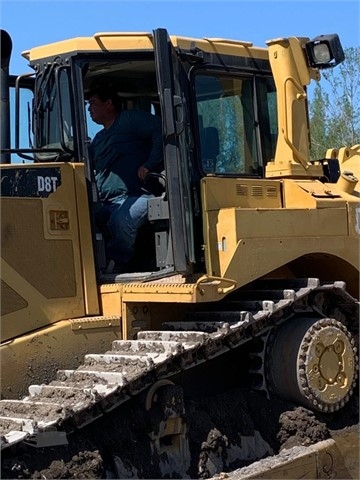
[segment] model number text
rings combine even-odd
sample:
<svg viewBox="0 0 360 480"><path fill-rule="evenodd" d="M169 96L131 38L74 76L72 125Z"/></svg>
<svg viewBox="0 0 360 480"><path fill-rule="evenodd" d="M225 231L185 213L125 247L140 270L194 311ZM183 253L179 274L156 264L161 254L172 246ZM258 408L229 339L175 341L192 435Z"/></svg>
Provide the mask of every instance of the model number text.
<svg viewBox="0 0 360 480"><path fill-rule="evenodd" d="M44 191L49 193L51 192L55 192L57 188L57 177L43 176L37 176L37 182L38 192L44 192Z"/></svg>

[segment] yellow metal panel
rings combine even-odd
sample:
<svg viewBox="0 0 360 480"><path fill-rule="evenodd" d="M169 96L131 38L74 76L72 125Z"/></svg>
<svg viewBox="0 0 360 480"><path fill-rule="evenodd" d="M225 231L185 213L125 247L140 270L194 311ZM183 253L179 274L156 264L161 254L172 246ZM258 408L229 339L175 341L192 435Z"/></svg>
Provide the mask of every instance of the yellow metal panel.
<svg viewBox="0 0 360 480"><path fill-rule="evenodd" d="M76 319L70 319L71 327L72 330L82 331L91 329L109 327L121 327L121 316L97 316L95 317L84 317Z"/></svg>
<svg viewBox="0 0 360 480"><path fill-rule="evenodd" d="M298 208L299 209L266 210L234 209L236 223L235 228L237 235L237 241L241 238L284 238L291 237L295 240L301 242L301 239L305 237L317 236L322 237L348 235L347 212L345 204L342 208L320 209L312 209L306 210ZM226 224L230 215L230 210L222 210L219 212L217 228L218 230L218 238L221 238L221 227L222 223Z"/></svg>
<svg viewBox="0 0 360 480"><path fill-rule="evenodd" d="M277 89L277 110L279 125L278 130L279 132L274 160L266 164L266 177L287 177L291 176L306 177L319 177L323 174L321 164L310 164L308 160L310 156L309 145L309 127L306 121L307 117L307 94L304 87L310 83L312 71L307 66L303 50L304 43L309 39L292 37L288 38L279 38L267 42L269 49L269 57Z"/></svg>
<svg viewBox="0 0 360 480"><path fill-rule="evenodd" d="M287 208L299 208L297 207L306 208L337 208L345 205L346 203L344 199L340 196L339 192L336 188L335 185L325 184L315 180L303 180L299 181L291 180L284 180L283 184L284 186L283 190L284 194L284 206Z"/></svg>
<svg viewBox="0 0 360 480"><path fill-rule="evenodd" d="M79 236L81 248L80 252L81 256L81 263L84 289L85 307L85 313L88 315L95 315L100 313L98 294L98 290L95 271L94 252L94 247L92 241L92 236L90 224L89 209L89 202L86 188L84 166L83 164L73 164L74 173L76 200L79 226Z"/></svg>
<svg viewBox="0 0 360 480"><path fill-rule="evenodd" d="M331 256L335 256L352 266L358 270L359 266L359 252L356 248L358 244L355 239L346 237L327 237L328 241L318 237L304 237L295 242L293 238L289 237L284 239L258 238L260 239L240 239L235 250L231 255L218 254L213 261L213 266L219 268L219 274L236 280L238 286L244 285L255 279L267 274L283 266L294 260L310 254L318 255L325 254L329 257L329 261L331 261ZM344 272L338 271L339 278L343 278Z"/></svg>
<svg viewBox="0 0 360 480"><path fill-rule="evenodd" d="M57 163L52 165L61 170L61 184L45 198L10 197L2 197L1 202L2 208L1 229L2 247L1 272L3 295L9 294L13 299L15 292L17 300L13 310L9 309L9 301L5 300L7 310L2 319L1 337L3 341L66 318L83 316L85 314L81 268L78 222L73 168L68 164ZM57 228L54 224L53 212L62 212L59 218L66 218L66 228ZM43 165L16 165L17 170L23 170L25 175L29 167L34 172ZM13 164L1 167L5 175L7 168L14 168ZM19 309L20 302L24 308Z"/></svg>
<svg viewBox="0 0 360 480"><path fill-rule="evenodd" d="M196 47L206 52L213 53L231 55L235 55L244 57L264 59L268 59L268 52L267 48L257 47L253 47L251 42L231 40L218 38L192 38L177 36L171 36L171 40L174 45L180 47L181 49L189 51Z"/></svg>
<svg viewBox="0 0 360 480"><path fill-rule="evenodd" d="M104 35L96 37L80 37L53 43L33 48L27 52L23 52L23 55L31 62L44 58L49 58L66 53L85 52L111 51L128 50L146 50L153 49L153 45L151 40L148 35L140 34L141 35L123 34L123 35L114 33L113 35L108 37Z"/></svg>
<svg viewBox="0 0 360 480"><path fill-rule="evenodd" d="M4 296L8 290L16 291L17 295L23 299L24 304L24 308L18 310L18 303L12 311L7 310L2 317L1 322L1 342L6 340L54 322L68 314L70 316L78 316L79 312L83 312L83 303L81 295L68 297L48 298L42 294L39 290L2 259L1 262L1 274L3 282L6 286L6 290L2 292L2 302L8 303Z"/></svg>
<svg viewBox="0 0 360 480"><path fill-rule="evenodd" d="M153 283L138 283L124 284L123 291L123 301L126 302L139 301L140 298L147 302L164 302L168 303L179 302L194 302L197 294L194 284L164 284L151 282Z"/></svg>
<svg viewBox="0 0 360 480"><path fill-rule="evenodd" d="M122 314L122 330L123 338L132 340L136 338L137 333L142 330L151 330L151 311L148 303L142 302L140 298L138 298L138 302L123 303Z"/></svg>
<svg viewBox="0 0 360 480"><path fill-rule="evenodd" d="M247 179L239 178L227 178L205 177L201 180L203 210L206 212L223 208L233 207L254 208L282 208L281 189L281 185L280 181L274 180Z"/></svg>
<svg viewBox="0 0 360 480"><path fill-rule="evenodd" d="M359 429L357 425L338 431L332 431L332 437L335 441L339 454L337 457L336 470L338 478L351 478L356 479L360 478L360 466L359 455L360 451L359 446Z"/></svg>
<svg viewBox="0 0 360 480"><path fill-rule="evenodd" d="M102 314L108 316L117 315L121 315L121 301L123 286L120 284L105 284L100 286L100 297Z"/></svg>
<svg viewBox="0 0 360 480"><path fill-rule="evenodd" d="M45 58L49 58L66 53L108 51L106 52L133 51L140 51L153 50L153 42L152 33L148 32L96 32L93 37L78 37L32 48L21 54L31 62ZM206 52L212 53L243 56L243 57L268 59L268 52L266 48L258 47L252 47L251 42L240 41L217 38L194 38L170 35L173 45L189 51L197 47Z"/></svg>
<svg viewBox="0 0 360 480"><path fill-rule="evenodd" d="M349 204L348 208L349 214L349 235L356 237L359 242L360 230L360 203L356 202L357 203L353 203ZM360 246L358 249L359 249L360 252Z"/></svg>
<svg viewBox="0 0 360 480"><path fill-rule="evenodd" d="M285 479L311 479L334 478L340 479L351 478L358 478L358 474L354 473L359 471L358 465L350 470L347 466L347 455L342 455L342 453L333 439L328 439L310 446L304 447L297 447L283 450L280 454L275 457L270 457L252 464L251 467L247 467L241 468L238 472L238 477L244 480L253 479L274 479L278 480ZM358 438L353 433L354 450L351 458L352 464L358 463L358 456L355 451L358 447Z"/></svg>
<svg viewBox="0 0 360 480"><path fill-rule="evenodd" d="M159 283L153 282L124 284L124 288L122 297L122 301L126 303L131 302L168 303L187 303L204 302L218 300L224 297L227 293L233 289L236 284L232 278L221 278L204 275L199 277L192 283L181 284L175 283Z"/></svg>
<svg viewBox="0 0 360 480"><path fill-rule="evenodd" d="M268 272L306 253L317 252L327 252L344 258L349 258L350 253L345 251L345 242L348 238L347 211L345 207L328 209L293 209L289 210L279 209L272 210L258 209L259 210L229 208L207 214L206 245L209 274L219 275L234 279L238 284L242 284ZM356 260L352 257L351 262Z"/></svg>

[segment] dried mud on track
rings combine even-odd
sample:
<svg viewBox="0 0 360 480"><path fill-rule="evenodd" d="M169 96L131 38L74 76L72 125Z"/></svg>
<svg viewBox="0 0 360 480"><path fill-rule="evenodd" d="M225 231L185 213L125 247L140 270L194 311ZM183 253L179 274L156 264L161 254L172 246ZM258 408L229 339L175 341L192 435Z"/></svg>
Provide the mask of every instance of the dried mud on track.
<svg viewBox="0 0 360 480"><path fill-rule="evenodd" d="M344 409L328 415L317 413L277 400L268 400L257 393L235 387L228 392L204 398L185 398L189 446L188 464L178 464L170 468L165 478L216 478L220 472L227 472L231 478L236 478L236 469L250 465L257 460L278 454L282 450L297 446L308 446L332 437L333 432L358 424L358 394L354 395ZM150 415L130 400L119 412L115 411L69 437L69 446L38 448L27 446L15 456L8 457L6 450L2 457L1 478L78 479L87 478L164 478L162 465L167 463L165 444L160 455L152 455L152 446L148 433L155 429L158 418L155 411Z"/></svg>

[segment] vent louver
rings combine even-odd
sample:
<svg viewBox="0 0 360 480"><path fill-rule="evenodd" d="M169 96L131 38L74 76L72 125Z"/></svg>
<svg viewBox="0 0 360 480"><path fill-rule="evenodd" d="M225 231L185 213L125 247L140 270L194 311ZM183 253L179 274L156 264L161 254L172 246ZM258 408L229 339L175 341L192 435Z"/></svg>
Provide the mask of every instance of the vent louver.
<svg viewBox="0 0 360 480"><path fill-rule="evenodd" d="M243 196L247 197L247 196L258 197L265 197L263 196L274 198L278 197L278 190L276 186L271 186L253 185L235 184L235 194L238 196ZM250 194L249 192L250 189Z"/></svg>

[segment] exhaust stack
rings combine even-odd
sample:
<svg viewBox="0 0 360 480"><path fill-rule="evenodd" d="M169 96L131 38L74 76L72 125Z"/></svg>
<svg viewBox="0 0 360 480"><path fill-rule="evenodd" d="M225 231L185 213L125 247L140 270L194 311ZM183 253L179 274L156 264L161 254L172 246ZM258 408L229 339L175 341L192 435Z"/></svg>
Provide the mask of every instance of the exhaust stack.
<svg viewBox="0 0 360 480"><path fill-rule="evenodd" d="M2 150L10 148L10 100L9 77L9 67L12 48L12 41L9 35L5 30L1 30L1 60L0 83L0 102L1 100L0 109L0 147L1 153L0 164L11 163L10 153L3 153Z"/></svg>

